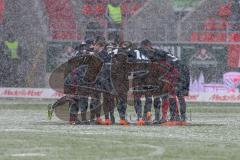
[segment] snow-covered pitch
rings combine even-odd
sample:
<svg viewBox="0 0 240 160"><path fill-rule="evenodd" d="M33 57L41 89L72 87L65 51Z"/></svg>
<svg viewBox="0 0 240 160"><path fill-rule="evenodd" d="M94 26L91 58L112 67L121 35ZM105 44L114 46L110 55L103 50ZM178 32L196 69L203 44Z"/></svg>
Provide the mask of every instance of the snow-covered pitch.
<svg viewBox="0 0 240 160"><path fill-rule="evenodd" d="M59 120L55 116L51 122L47 118L47 105L43 104L0 104L0 160L70 160L160 160L199 160L239 160L240 154L240 107L228 105L222 106L188 105L188 112L191 108L192 114L191 126L176 126L172 127L160 126L120 126L116 125L110 126L84 125L86 126L74 125L70 125ZM128 114L134 114L133 110L129 109Z"/></svg>

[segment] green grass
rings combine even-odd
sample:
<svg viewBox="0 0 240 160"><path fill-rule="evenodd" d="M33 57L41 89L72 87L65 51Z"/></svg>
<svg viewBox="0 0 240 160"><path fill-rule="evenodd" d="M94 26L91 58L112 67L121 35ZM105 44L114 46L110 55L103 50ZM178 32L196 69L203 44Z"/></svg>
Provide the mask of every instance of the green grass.
<svg viewBox="0 0 240 160"><path fill-rule="evenodd" d="M146 160L199 160L238 160L240 156L240 134L240 107L232 106L209 106L203 105L195 106L193 105L188 107L188 111L192 111L192 121L188 121L193 125L189 126L162 127L164 126L145 126L141 127L131 126L127 127L123 126L71 126L59 120L55 117L52 121L48 121L46 111L47 105L35 105L31 104L15 105L0 105L0 160L80 160ZM133 115L131 108L128 113Z"/></svg>

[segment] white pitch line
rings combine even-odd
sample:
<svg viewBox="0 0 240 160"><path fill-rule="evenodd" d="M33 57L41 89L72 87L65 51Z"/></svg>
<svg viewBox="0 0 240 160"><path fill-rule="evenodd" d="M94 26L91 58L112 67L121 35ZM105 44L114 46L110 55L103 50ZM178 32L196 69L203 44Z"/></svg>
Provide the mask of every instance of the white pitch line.
<svg viewBox="0 0 240 160"><path fill-rule="evenodd" d="M164 148L160 146L156 146L148 144L141 144L137 145L140 146L150 148L154 150L147 155L151 156L160 156L164 154L165 150Z"/></svg>
<svg viewBox="0 0 240 160"><path fill-rule="evenodd" d="M10 156L15 157L37 157L35 156L40 157L46 156L46 154L40 153L22 153L20 154L13 154Z"/></svg>

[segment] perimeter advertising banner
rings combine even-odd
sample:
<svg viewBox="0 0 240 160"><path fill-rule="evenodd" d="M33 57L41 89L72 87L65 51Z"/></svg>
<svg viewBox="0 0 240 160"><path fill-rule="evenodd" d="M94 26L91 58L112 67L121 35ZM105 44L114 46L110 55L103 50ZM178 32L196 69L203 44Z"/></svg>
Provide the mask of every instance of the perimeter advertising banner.
<svg viewBox="0 0 240 160"><path fill-rule="evenodd" d="M60 98L64 96L64 94L59 93L51 89L43 88L0 88L0 98L12 98L41 99L56 99ZM189 96L187 97L185 97L187 102L211 102L216 103L214 102L225 103L240 103L240 93L226 93L202 92L190 92ZM131 99L134 97L130 96L129 99Z"/></svg>

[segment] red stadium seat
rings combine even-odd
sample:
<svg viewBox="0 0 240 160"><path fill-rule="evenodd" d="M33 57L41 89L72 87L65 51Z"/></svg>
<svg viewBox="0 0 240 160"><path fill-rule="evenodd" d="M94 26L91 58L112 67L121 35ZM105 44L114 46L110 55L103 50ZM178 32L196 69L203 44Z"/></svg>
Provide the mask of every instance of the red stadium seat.
<svg viewBox="0 0 240 160"><path fill-rule="evenodd" d="M212 18L208 18L204 23L204 29L207 30L225 30L227 25L227 21L226 20L221 18L221 19Z"/></svg>
<svg viewBox="0 0 240 160"><path fill-rule="evenodd" d="M128 3L122 3L121 5L121 9L124 16L130 15L130 11Z"/></svg>
<svg viewBox="0 0 240 160"><path fill-rule="evenodd" d="M95 15L104 15L106 10L105 11L106 6L105 8L104 4L98 3L96 4L84 4L82 7L81 14L88 16Z"/></svg>
<svg viewBox="0 0 240 160"><path fill-rule="evenodd" d="M131 8L132 14L133 14L139 10L142 6L142 4L136 1L137 2L134 2Z"/></svg>
<svg viewBox="0 0 240 160"><path fill-rule="evenodd" d="M201 32L203 33L199 33L199 41L208 42L214 41L213 40L213 33L207 32Z"/></svg>
<svg viewBox="0 0 240 160"><path fill-rule="evenodd" d="M213 41L216 42L226 42L226 37L227 39L226 32L216 32L218 33L214 33L213 36Z"/></svg>
<svg viewBox="0 0 240 160"><path fill-rule="evenodd" d="M48 14L51 20L52 19L57 19L55 20L64 19L75 19L75 15L73 11L72 5L70 0L60 0L56 1L52 0L44 0L45 2L46 7Z"/></svg>
<svg viewBox="0 0 240 160"><path fill-rule="evenodd" d="M121 8L123 12L124 17L125 16L134 14L136 12L144 5L145 1L144 2L144 3L139 2L137 1L131 0L127 0L122 3L121 4Z"/></svg>
<svg viewBox="0 0 240 160"><path fill-rule="evenodd" d="M47 11L50 12L61 12L67 9L71 9L72 7L72 5L70 1L68 0L61 0L57 2L52 0L44 0L46 5Z"/></svg>
<svg viewBox="0 0 240 160"><path fill-rule="evenodd" d="M240 33L231 33L230 36L229 41L234 42L240 42Z"/></svg>
<svg viewBox="0 0 240 160"><path fill-rule="evenodd" d="M199 41L199 34L196 32L192 32L190 39L190 41L195 42L195 41Z"/></svg>
<svg viewBox="0 0 240 160"><path fill-rule="evenodd" d="M93 6L89 4L85 4L82 6L81 13L81 14L86 15L92 15L93 13Z"/></svg>
<svg viewBox="0 0 240 160"><path fill-rule="evenodd" d="M94 6L95 11L95 15L104 15L106 11L106 6L105 8L104 4L99 3Z"/></svg>
<svg viewBox="0 0 240 160"><path fill-rule="evenodd" d="M224 19L216 19L215 24L215 30L226 30L227 25L227 21Z"/></svg>
<svg viewBox="0 0 240 160"><path fill-rule="evenodd" d="M59 1L53 0L44 0L46 8L49 18L49 27L51 31L52 35L51 35L53 39L58 40L63 40L68 39L75 40L78 38L76 21L76 17L74 13L74 11L71 0L57 0Z"/></svg>
<svg viewBox="0 0 240 160"><path fill-rule="evenodd" d="M215 25L214 27L215 23L215 19L213 18L209 18L205 20L204 25L204 29L207 30L215 30Z"/></svg>
<svg viewBox="0 0 240 160"><path fill-rule="evenodd" d="M223 17L230 16L232 14L231 11L231 5L229 4L224 4L220 6L218 10L217 15Z"/></svg>

